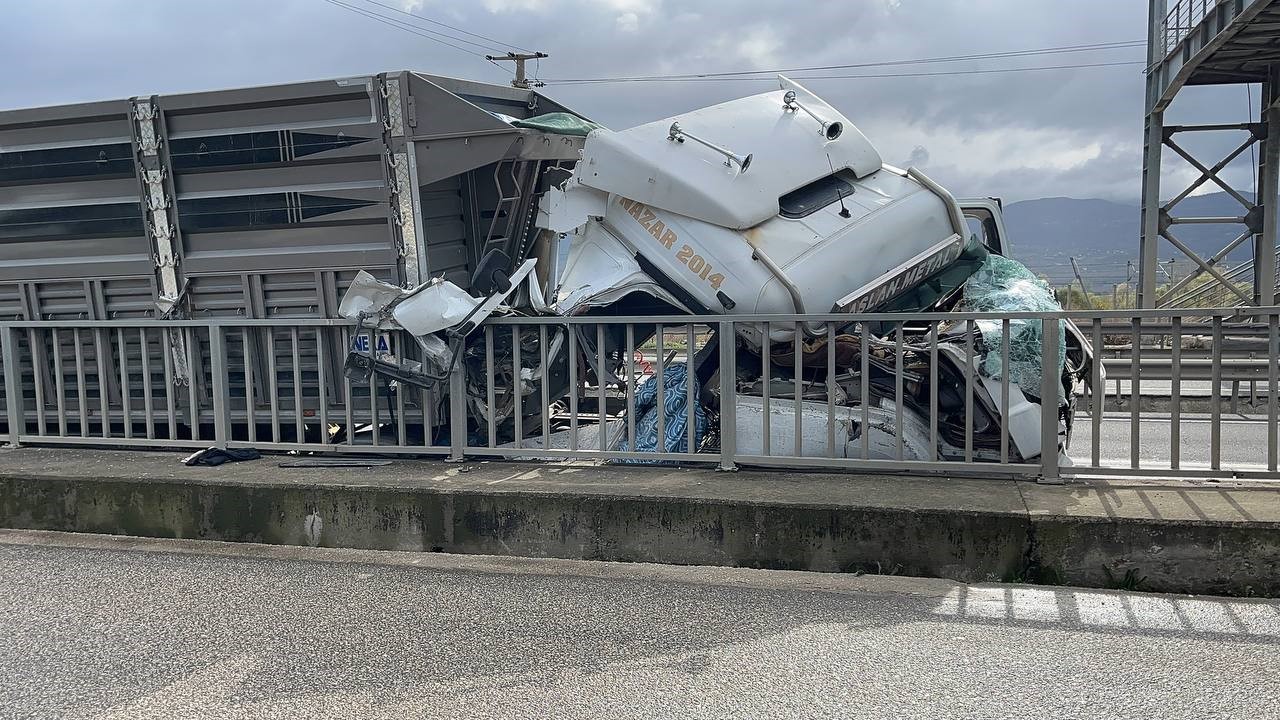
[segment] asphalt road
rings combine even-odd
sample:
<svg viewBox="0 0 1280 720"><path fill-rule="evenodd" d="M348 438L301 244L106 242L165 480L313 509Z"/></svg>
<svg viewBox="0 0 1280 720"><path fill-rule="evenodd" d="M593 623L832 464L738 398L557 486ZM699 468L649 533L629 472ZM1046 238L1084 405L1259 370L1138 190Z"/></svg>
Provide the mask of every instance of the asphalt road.
<svg viewBox="0 0 1280 720"><path fill-rule="evenodd" d="M1241 470L1266 470L1267 424L1264 417L1248 417L1223 413L1220 437L1220 455L1222 468ZM1172 425L1168 413L1141 413L1139 424L1139 461L1143 467L1170 468ZM1207 414L1184 413L1180 420L1178 433L1180 463L1183 468L1209 467L1211 456L1212 425ZM1107 467L1129 467L1131 436L1131 419L1128 413L1108 414L1101 420L1098 444L1101 464ZM1069 455L1079 463L1089 463L1092 451L1092 434L1091 417L1077 414Z"/></svg>
<svg viewBox="0 0 1280 720"><path fill-rule="evenodd" d="M1272 717L1280 703L1280 603L1008 586L961 586L939 581L706 568L690 568L108 539L5 531L0 533L0 709L4 717L130 718L713 717L1149 718Z"/></svg>

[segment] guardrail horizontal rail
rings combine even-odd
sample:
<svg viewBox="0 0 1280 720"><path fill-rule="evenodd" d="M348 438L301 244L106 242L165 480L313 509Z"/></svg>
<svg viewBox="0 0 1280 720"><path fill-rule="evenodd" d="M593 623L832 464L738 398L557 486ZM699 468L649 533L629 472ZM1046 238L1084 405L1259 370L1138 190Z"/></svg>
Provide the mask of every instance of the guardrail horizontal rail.
<svg viewBox="0 0 1280 720"><path fill-rule="evenodd" d="M369 382L349 380L343 364L354 347L412 367L430 364L420 345L402 331L358 331L353 320L309 318L239 318L16 321L0 322L0 369L3 373L0 437L12 443L152 448L251 447L271 451L421 455L425 456L715 464L725 470L747 465L856 471L1037 477L1049 481L1090 474L1280 478L1277 469L1278 308L1228 308L1101 311L881 313L737 316L493 317L472 333L462 358L444 381L429 388L375 374ZM1186 446L1179 404L1183 382L1208 383L1216 400L1225 382L1265 387L1264 457L1223 458L1221 401L1211 403L1206 442ZM1053 357L1073 329L1098 350L1073 411L1038 399L1065 395L1052 371L1030 384L1010 378L1009 362ZM1155 444L1152 421L1133 402L1125 418L1104 412L1103 379L1124 380L1136 396L1144 380L1170 383L1170 410ZM1062 454L1036 450L1060 446L1059 426L1071 426L1070 443ZM1022 425L1038 418L1038 446ZM1203 347L1181 347L1193 335ZM768 336L769 352L754 350Z"/></svg>

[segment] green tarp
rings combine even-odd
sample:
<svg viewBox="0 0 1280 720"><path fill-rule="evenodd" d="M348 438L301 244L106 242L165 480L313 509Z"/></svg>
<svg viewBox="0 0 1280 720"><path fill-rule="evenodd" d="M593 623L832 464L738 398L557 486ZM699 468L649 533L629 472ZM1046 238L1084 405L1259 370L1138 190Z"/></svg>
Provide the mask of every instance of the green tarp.
<svg viewBox="0 0 1280 720"><path fill-rule="evenodd" d="M568 113L554 112L537 116L524 120L514 120L511 124L516 127L538 130L549 133L576 136L585 136L594 130L601 128L603 126Z"/></svg>

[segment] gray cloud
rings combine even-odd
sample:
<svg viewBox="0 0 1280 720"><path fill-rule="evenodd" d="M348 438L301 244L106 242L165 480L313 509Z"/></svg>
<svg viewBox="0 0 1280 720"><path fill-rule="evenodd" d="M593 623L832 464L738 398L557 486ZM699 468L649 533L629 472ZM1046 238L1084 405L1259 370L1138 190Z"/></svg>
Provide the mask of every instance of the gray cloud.
<svg viewBox="0 0 1280 720"><path fill-rule="evenodd" d="M918 144L911 152L905 161L898 164L902 167L915 167L923 169L927 168L929 163L930 155L927 148Z"/></svg>
<svg viewBox="0 0 1280 720"><path fill-rule="evenodd" d="M1145 37L1145 4L1095 0L1055 3L992 0L982 3L945 3L934 0L871 0L801 4L780 0L696 3L655 0L381 0L499 40L551 52L537 73L553 79L829 65L1139 39ZM0 60L8 79L0 88L0 108L353 75L405 68L494 82L507 82L510 73L479 58L368 19L319 0L43 0L39 3L9 3ZM862 128L886 158L911 158L966 195L997 194L1014 200L1048 194L1132 199L1139 193L1143 81L1139 66L1106 68L1001 74L804 81ZM767 81L549 85L544 92L608 126L626 127L772 87ZM849 74L975 69L1143 59L1141 47L1103 52L857 70ZM1246 105L1243 94L1232 88L1176 107L1171 120L1239 119L1225 110ZM1206 153L1227 149L1228 141L1211 141Z"/></svg>

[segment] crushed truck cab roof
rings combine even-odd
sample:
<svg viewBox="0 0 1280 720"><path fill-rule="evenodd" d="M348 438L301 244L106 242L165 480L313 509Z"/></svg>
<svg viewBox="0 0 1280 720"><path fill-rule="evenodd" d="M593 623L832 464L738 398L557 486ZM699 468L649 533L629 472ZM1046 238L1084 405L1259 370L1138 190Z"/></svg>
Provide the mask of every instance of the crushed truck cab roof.
<svg viewBox="0 0 1280 720"><path fill-rule="evenodd" d="M663 210L732 229L748 229L778 214L780 197L817 179L847 168L860 178L881 169L882 159L871 143L836 110L794 82L779 77L780 90L734 100L621 131L597 130L588 135L578 173L579 184L623 197ZM713 144L739 157L740 163L692 138ZM680 132L673 133L673 121Z"/></svg>

